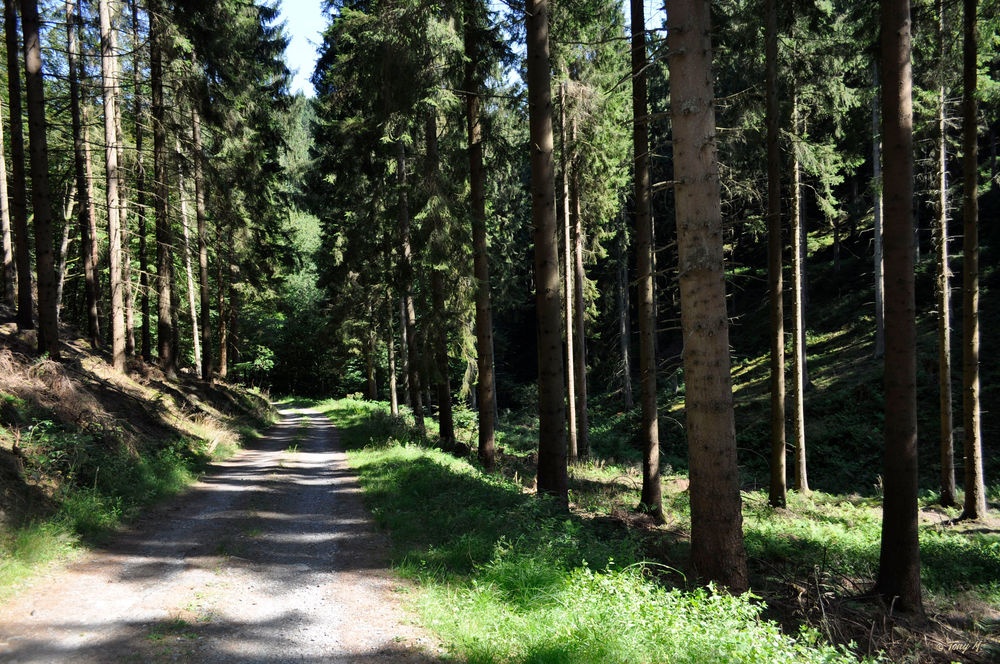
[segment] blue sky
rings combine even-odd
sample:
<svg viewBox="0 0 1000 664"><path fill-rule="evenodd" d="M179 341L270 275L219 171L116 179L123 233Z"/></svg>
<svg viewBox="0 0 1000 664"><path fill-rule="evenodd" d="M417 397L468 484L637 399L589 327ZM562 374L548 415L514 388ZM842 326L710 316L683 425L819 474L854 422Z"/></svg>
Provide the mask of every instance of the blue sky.
<svg viewBox="0 0 1000 664"><path fill-rule="evenodd" d="M320 35L327 22L321 11L321 0L281 0L281 12L286 25L286 33L291 40L286 53L287 64L294 77L291 87L293 92L301 91L310 97L315 93L309 80L312 74L317 56L316 49L320 41Z"/></svg>

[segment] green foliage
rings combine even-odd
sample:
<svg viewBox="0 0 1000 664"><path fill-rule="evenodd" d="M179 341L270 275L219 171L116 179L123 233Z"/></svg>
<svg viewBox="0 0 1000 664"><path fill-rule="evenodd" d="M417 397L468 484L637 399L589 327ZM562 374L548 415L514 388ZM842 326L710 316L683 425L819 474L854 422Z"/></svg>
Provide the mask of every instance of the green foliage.
<svg viewBox="0 0 1000 664"><path fill-rule="evenodd" d="M46 420L34 423L21 441L26 475L58 479L59 491L56 496L57 512L56 520L65 524L69 531L81 537L89 538L106 533L142 506L168 495L176 493L189 483L208 458L198 451L194 441L179 440L144 454L129 449L117 440L114 431L77 431Z"/></svg>
<svg viewBox="0 0 1000 664"><path fill-rule="evenodd" d="M204 439L177 430L136 441L108 413L84 426L57 422L53 413L18 397L4 397L3 401L13 410L3 412L0 438L16 443L16 464L13 468L1 467L5 484L0 507L0 597L5 596L50 561L67 558L83 544L98 542L150 504L185 490L212 458L229 454L237 443L234 433L216 422L214 426L207 421L190 422L191 429ZM252 426L266 426L274 412L269 403L259 395L248 391L220 390L214 395L241 413L248 436ZM0 449L1 462L12 455ZM194 397L187 405L200 401Z"/></svg>
<svg viewBox="0 0 1000 664"><path fill-rule="evenodd" d="M16 589L20 582L41 566L54 560L69 558L77 549L77 541L64 522L50 521L43 521L5 530L0 532L0 602Z"/></svg>
<svg viewBox="0 0 1000 664"><path fill-rule="evenodd" d="M359 471L368 504L378 520L392 535L394 560L422 584L417 602L425 619L457 657L469 662L722 662L856 662L854 654L823 644L817 633L805 629L794 638L761 617L763 606L749 596L733 597L707 589L681 590L664 588L653 580L657 566L639 562L637 542L619 532L613 537L597 522L567 514L545 499L525 494L520 485L496 476L484 475L466 462L406 441L405 422L386 416L384 405L345 399L322 406L343 432L353 466Z"/></svg>
<svg viewBox="0 0 1000 664"><path fill-rule="evenodd" d="M456 644L459 654L470 662L581 663L672 662L708 663L821 662L857 662L854 654L823 644L817 633L806 629L795 637L784 634L776 624L761 619L762 606L747 596L735 597L700 588L693 591L668 590L650 582L641 566L598 572L583 566L561 576L558 582L535 588L524 604L512 602L495 582L487 580L462 588L444 586L432 588L421 598L420 606L443 636ZM519 576L522 568L514 566L510 572Z"/></svg>

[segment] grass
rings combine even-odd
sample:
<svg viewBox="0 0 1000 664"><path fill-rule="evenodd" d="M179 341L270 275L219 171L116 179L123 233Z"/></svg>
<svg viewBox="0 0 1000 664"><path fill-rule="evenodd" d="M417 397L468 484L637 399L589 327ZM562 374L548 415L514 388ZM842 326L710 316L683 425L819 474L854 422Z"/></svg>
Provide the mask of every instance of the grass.
<svg viewBox="0 0 1000 664"><path fill-rule="evenodd" d="M808 628L790 634L762 616L765 606L750 596L734 597L705 588L671 587L662 581L678 576L660 564L645 561L640 537L620 524L582 511L569 513L525 491L520 477L484 474L471 464L420 444L403 418L392 418L383 406L350 399L323 403L321 407L338 425L376 520L392 534L393 557L402 572L419 583L417 604L423 618L455 656L471 663L702 662L856 662L858 657L844 649L825 644L816 630ZM610 509L619 492L631 491L627 465L596 464L575 468L577 490L597 511ZM615 486L601 499L589 497L598 485Z"/></svg>

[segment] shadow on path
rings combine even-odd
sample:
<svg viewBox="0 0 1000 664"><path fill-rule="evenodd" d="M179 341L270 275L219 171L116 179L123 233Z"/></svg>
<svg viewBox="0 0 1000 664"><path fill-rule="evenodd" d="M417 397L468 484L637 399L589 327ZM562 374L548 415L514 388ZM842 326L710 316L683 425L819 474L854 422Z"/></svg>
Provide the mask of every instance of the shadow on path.
<svg viewBox="0 0 1000 664"><path fill-rule="evenodd" d="M360 500L360 488L343 455L335 429L326 417L313 411L288 408L270 432L232 460L217 463L186 495L147 514L113 541L48 582L40 583L0 610L0 662L116 662L141 661L224 662L440 662L424 652L429 642L403 617L397 584L387 570L387 539L374 528Z"/></svg>

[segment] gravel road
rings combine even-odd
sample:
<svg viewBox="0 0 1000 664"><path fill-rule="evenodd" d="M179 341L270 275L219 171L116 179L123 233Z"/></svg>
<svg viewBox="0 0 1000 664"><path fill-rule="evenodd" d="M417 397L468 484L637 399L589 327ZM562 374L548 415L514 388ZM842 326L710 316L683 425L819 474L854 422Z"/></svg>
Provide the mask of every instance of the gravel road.
<svg viewBox="0 0 1000 664"><path fill-rule="evenodd" d="M316 411L288 408L265 437L229 461L217 464L189 493L147 515L103 548L44 578L0 608L0 662L243 662L429 663L443 661L435 642L415 625L403 606L407 587L386 568L387 540L374 529L331 423Z"/></svg>

